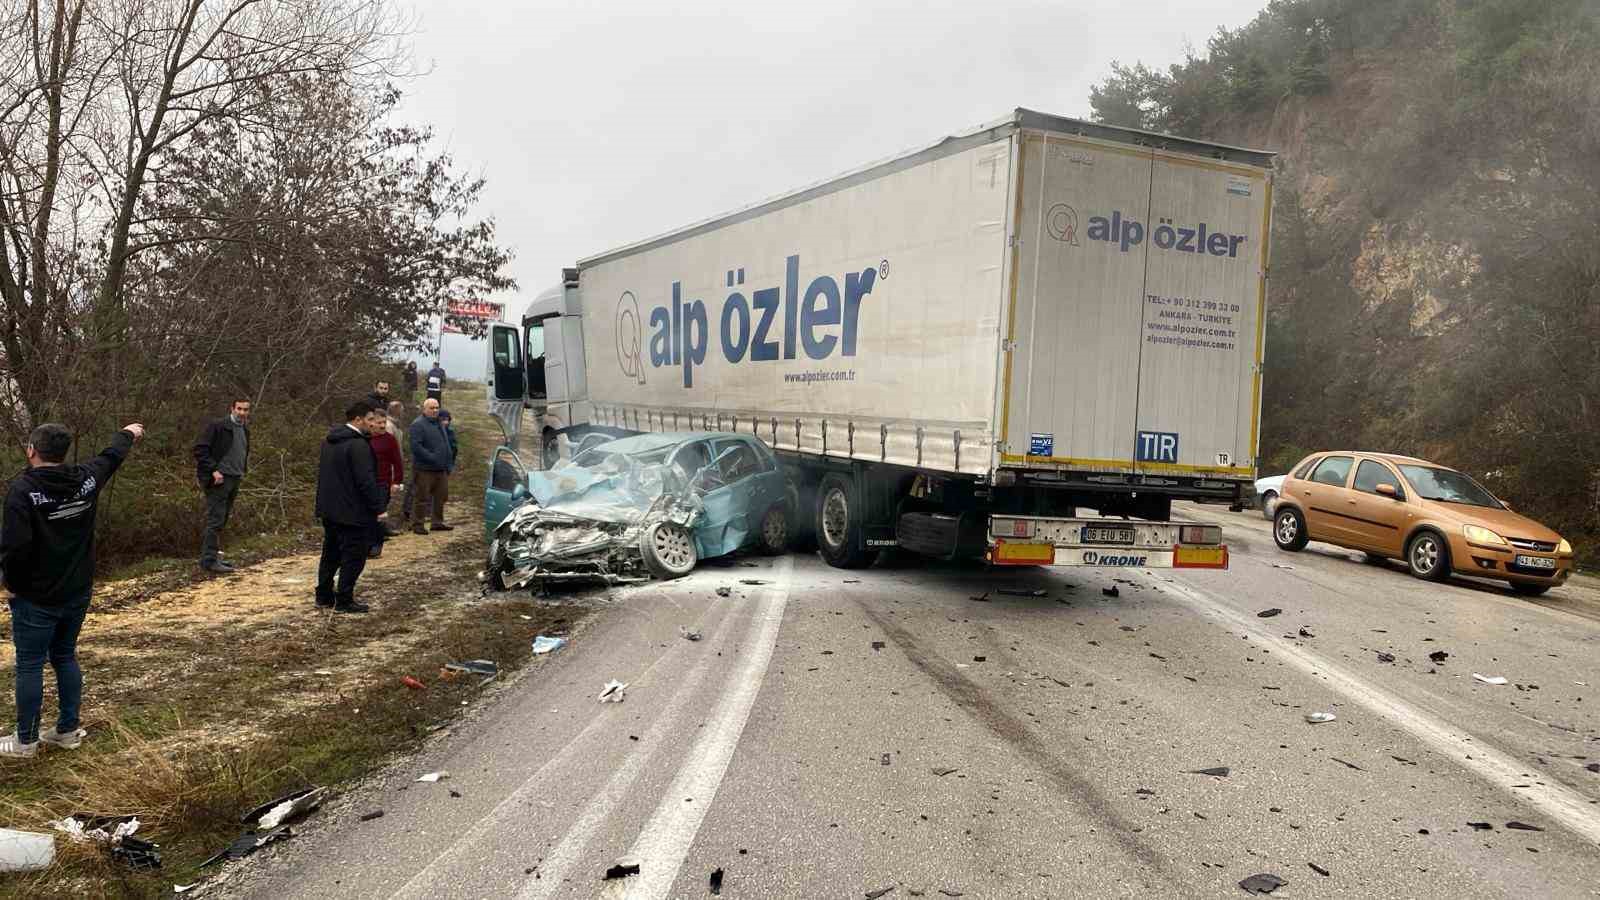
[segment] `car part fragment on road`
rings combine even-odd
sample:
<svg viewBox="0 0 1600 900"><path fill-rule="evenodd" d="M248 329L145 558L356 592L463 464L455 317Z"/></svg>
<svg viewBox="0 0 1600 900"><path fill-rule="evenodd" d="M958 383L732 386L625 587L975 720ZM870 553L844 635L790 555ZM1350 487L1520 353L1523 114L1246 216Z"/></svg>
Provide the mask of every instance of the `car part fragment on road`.
<svg viewBox="0 0 1600 900"><path fill-rule="evenodd" d="M420 691L425 690L426 686L419 680L412 676L408 675L401 678L401 683L410 689Z"/></svg>
<svg viewBox="0 0 1600 900"><path fill-rule="evenodd" d="M642 868L642 862L636 857L623 857L605 871L603 880L616 880L639 874Z"/></svg>
<svg viewBox="0 0 1600 900"><path fill-rule="evenodd" d="M150 870L162 868L162 858L160 852L160 845L130 835L123 838L112 847L111 854L113 858L136 870Z"/></svg>
<svg viewBox="0 0 1600 900"><path fill-rule="evenodd" d="M883 766L891 766L891 754L888 752L882 752L880 759L880 764Z"/></svg>
<svg viewBox="0 0 1600 900"><path fill-rule="evenodd" d="M439 771L425 774L417 778L414 783L436 783L442 780L447 780L450 776L447 771Z"/></svg>
<svg viewBox="0 0 1600 900"><path fill-rule="evenodd" d="M886 644L882 641L871 641L871 648L875 651L881 650L885 648Z"/></svg>
<svg viewBox="0 0 1600 900"><path fill-rule="evenodd" d="M883 888L865 892L864 897L868 900L877 900L895 890L895 886L890 886Z"/></svg>
<svg viewBox="0 0 1600 900"><path fill-rule="evenodd" d="M1320 875L1326 877L1330 877L1330 871L1313 862L1308 862L1308 866L1315 872Z"/></svg>
<svg viewBox="0 0 1600 900"><path fill-rule="evenodd" d="M475 659L460 663L447 663L442 670L457 674L470 674L477 675L482 678L480 685L490 683L498 674L498 667L495 662L484 659Z"/></svg>
<svg viewBox="0 0 1600 900"><path fill-rule="evenodd" d="M1120 592L1117 586L1113 585L1112 587L1102 589L1103 596L1108 597L1115 598L1120 596Z"/></svg>
<svg viewBox="0 0 1600 900"><path fill-rule="evenodd" d="M1511 830L1515 830L1535 832L1542 832L1546 829L1542 827L1532 825L1518 821L1511 821L1506 823L1505 827Z"/></svg>
<svg viewBox="0 0 1600 900"><path fill-rule="evenodd" d="M1316 636L1304 626L1298 629L1298 636L1302 638L1313 638Z"/></svg>
<svg viewBox="0 0 1600 900"><path fill-rule="evenodd" d="M998 593L1006 596L1021 597L1042 598L1048 595L1047 590L1038 589L1034 590L1026 589L999 589Z"/></svg>
<svg viewBox="0 0 1600 900"><path fill-rule="evenodd" d="M1184 774L1193 774L1217 777L1227 777L1230 773L1230 768L1225 766L1216 767L1194 770L1189 770Z"/></svg>
<svg viewBox="0 0 1600 900"><path fill-rule="evenodd" d="M21 872L34 871L48 867L55 858L54 838L52 834L29 832L0 828L0 872Z"/></svg>
<svg viewBox="0 0 1600 900"><path fill-rule="evenodd" d="M385 811L381 809L371 811L360 816L359 820L363 822L372 821L384 817Z"/></svg>
<svg viewBox="0 0 1600 900"><path fill-rule="evenodd" d="M691 630L681 624L679 627L680 636L685 640L695 642L702 640L702 633L697 630Z"/></svg>
<svg viewBox="0 0 1600 900"><path fill-rule="evenodd" d="M1268 873L1259 873L1246 878L1239 883L1239 887L1249 894L1270 894L1278 888L1290 883L1275 875Z"/></svg>
<svg viewBox="0 0 1600 900"><path fill-rule="evenodd" d="M1377 660L1381 663L1391 663L1395 662L1395 655L1388 653L1379 651L1377 654Z"/></svg>
<svg viewBox="0 0 1600 900"><path fill-rule="evenodd" d="M275 842L293 837L294 833L290 826L283 826L266 832L243 834L223 850L201 864L196 868L205 868L225 859L236 860L244 858L252 854L262 847Z"/></svg>
<svg viewBox="0 0 1600 900"><path fill-rule="evenodd" d="M532 647L532 652L536 655L547 654L559 650L567 644L565 638L540 635L535 638Z"/></svg>
<svg viewBox="0 0 1600 900"><path fill-rule="evenodd" d="M1444 651L1435 651L1428 654L1431 661L1437 664L1444 664L1445 660L1449 657L1449 653Z"/></svg>
<svg viewBox="0 0 1600 900"><path fill-rule="evenodd" d="M720 895L722 890L724 875L724 870L721 868L717 868L710 874L709 881L709 893L712 895Z"/></svg>
<svg viewBox="0 0 1600 900"><path fill-rule="evenodd" d="M932 774L938 777L943 777L959 770L957 768L947 767L933 767L931 770Z"/></svg>
<svg viewBox="0 0 1600 900"><path fill-rule="evenodd" d="M321 787L311 787L285 796L256 808L243 815L239 821L243 824L254 823L259 830L269 831L319 808L332 793L329 789Z"/></svg>
<svg viewBox="0 0 1600 900"><path fill-rule="evenodd" d="M598 697L598 702L622 702L624 698L624 692L629 684L612 679L603 688Z"/></svg>
<svg viewBox="0 0 1600 900"><path fill-rule="evenodd" d="M1363 768L1355 764L1336 757L1330 757L1331 760L1340 764L1350 769L1357 771L1365 771Z"/></svg>
<svg viewBox="0 0 1600 900"><path fill-rule="evenodd" d="M1329 723L1337 720L1337 715L1324 712L1316 712L1304 715L1306 722L1310 724L1320 724Z"/></svg>
<svg viewBox="0 0 1600 900"><path fill-rule="evenodd" d="M1488 822L1468 822L1467 824L1475 830L1484 831L1494 831L1494 826Z"/></svg>
<svg viewBox="0 0 1600 900"><path fill-rule="evenodd" d="M716 594L721 597L730 597L732 592L730 587L725 586L716 588Z"/></svg>
<svg viewBox="0 0 1600 900"><path fill-rule="evenodd" d="M1590 763L1585 765L1585 769L1596 774L1600 774L1600 763Z"/></svg>
<svg viewBox="0 0 1600 900"><path fill-rule="evenodd" d="M1257 617L1264 618L1269 618L1277 616L1282 613L1282 609L1278 608L1268 608L1257 613Z"/></svg>
<svg viewBox="0 0 1600 900"><path fill-rule="evenodd" d="M1473 673L1472 677L1476 680L1482 683L1499 686L1507 684L1508 680L1502 676L1487 676L1477 673Z"/></svg>

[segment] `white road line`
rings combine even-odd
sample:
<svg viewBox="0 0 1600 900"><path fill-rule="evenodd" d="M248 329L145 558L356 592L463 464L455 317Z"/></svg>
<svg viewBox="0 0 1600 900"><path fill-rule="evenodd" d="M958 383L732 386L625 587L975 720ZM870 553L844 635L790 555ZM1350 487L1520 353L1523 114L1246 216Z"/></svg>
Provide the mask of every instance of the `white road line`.
<svg viewBox="0 0 1600 900"><path fill-rule="evenodd" d="M751 629L744 656L711 719L629 853L642 861L641 875L628 881L627 897L631 900L653 900L667 897L724 776L765 677L772 656L788 598L793 559L785 556L773 571L777 584L758 595L762 606Z"/></svg>
<svg viewBox="0 0 1600 900"><path fill-rule="evenodd" d="M391 896L398 898L429 898L442 895L457 881L457 867L465 860L480 853L484 844L544 814L526 806L549 789L547 777L571 764L575 755L586 750L588 737L612 721L605 708L596 711L588 725L499 804L447 847ZM674 695L600 794L590 800L579 819L539 868L544 880L531 882L529 889L542 884L552 891L561 885L565 868L575 862L599 824L603 822L675 728L685 702L709 670L714 657L705 654L683 679L673 683ZM643 674L631 680L639 687L651 681L655 672L671 654L663 653ZM726 612L715 633L707 637L714 641L723 638L735 616ZM546 896L525 890L522 897Z"/></svg>
<svg viewBox="0 0 1600 900"><path fill-rule="evenodd" d="M1262 627L1254 616L1233 610L1199 588L1143 573L1156 589L1208 611L1231 626L1272 649L1297 668L1392 723L1483 780L1540 811L1584 839L1600 846L1600 809L1579 792L1555 782L1528 786L1528 766L1511 756L1474 738L1471 734L1415 706Z"/></svg>

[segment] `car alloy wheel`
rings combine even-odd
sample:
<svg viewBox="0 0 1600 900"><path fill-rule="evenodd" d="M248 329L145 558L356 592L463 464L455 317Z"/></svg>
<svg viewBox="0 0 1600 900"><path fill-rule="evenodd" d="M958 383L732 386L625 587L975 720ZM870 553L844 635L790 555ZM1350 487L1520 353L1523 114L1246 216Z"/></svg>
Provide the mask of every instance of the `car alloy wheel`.
<svg viewBox="0 0 1600 900"><path fill-rule="evenodd" d="M1413 572L1418 576L1424 578L1432 578L1438 573L1444 552L1437 537L1431 534L1425 533L1413 540L1409 557Z"/></svg>
<svg viewBox="0 0 1600 900"><path fill-rule="evenodd" d="M776 506L769 510L763 518L761 525L761 548L767 552L775 554L784 552L788 545L789 537L788 516L782 507Z"/></svg>
<svg viewBox="0 0 1600 900"><path fill-rule="evenodd" d="M1280 544L1287 545L1292 543L1299 535L1299 522L1297 517L1293 515L1283 515L1277 522L1277 534Z"/></svg>
<svg viewBox="0 0 1600 900"><path fill-rule="evenodd" d="M685 528L664 522L653 529L649 538L657 559L667 567L675 571L691 569L695 561L695 554L689 533Z"/></svg>

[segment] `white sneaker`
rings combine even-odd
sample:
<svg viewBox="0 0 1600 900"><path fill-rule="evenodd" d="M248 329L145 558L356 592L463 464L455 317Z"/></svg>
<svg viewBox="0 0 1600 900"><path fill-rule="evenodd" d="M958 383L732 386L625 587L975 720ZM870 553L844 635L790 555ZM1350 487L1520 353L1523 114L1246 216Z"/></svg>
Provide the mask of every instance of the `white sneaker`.
<svg viewBox="0 0 1600 900"><path fill-rule="evenodd" d="M16 734L0 737L0 759L6 758L15 759L28 759L33 757L37 754L39 747L39 742L25 743L20 742Z"/></svg>
<svg viewBox="0 0 1600 900"><path fill-rule="evenodd" d="M59 749L72 750L79 748L86 734L86 730L81 728L65 733L58 732L54 726L40 734L40 742Z"/></svg>

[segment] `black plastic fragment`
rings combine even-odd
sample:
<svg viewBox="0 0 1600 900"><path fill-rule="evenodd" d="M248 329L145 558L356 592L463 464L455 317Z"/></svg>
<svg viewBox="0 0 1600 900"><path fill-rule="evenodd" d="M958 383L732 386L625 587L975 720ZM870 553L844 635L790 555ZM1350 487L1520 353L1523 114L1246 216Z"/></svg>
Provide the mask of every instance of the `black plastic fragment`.
<svg viewBox="0 0 1600 900"><path fill-rule="evenodd" d="M1330 871L1313 862L1308 862L1308 866L1315 872L1320 875L1326 877L1330 877Z"/></svg>
<svg viewBox="0 0 1600 900"><path fill-rule="evenodd" d="M1515 830L1537 832L1541 832L1545 830L1544 828L1516 821L1511 821L1506 823L1505 827L1511 830Z"/></svg>
<svg viewBox="0 0 1600 900"><path fill-rule="evenodd" d="M1249 894L1270 894L1279 887L1288 884L1286 880L1269 873L1260 873L1248 877L1239 882L1239 886Z"/></svg>
<svg viewBox="0 0 1600 900"><path fill-rule="evenodd" d="M1230 773L1230 768L1225 766L1194 770L1189 770L1184 774L1191 774L1204 775L1216 777L1227 777Z"/></svg>
<svg viewBox="0 0 1600 900"><path fill-rule="evenodd" d="M1102 594L1107 597L1115 598L1120 596L1120 592L1118 586L1113 586L1102 590Z"/></svg>
<svg viewBox="0 0 1600 900"><path fill-rule="evenodd" d="M884 649L886 643L882 641L872 641L871 644L872 649L876 651L879 650Z"/></svg>
<svg viewBox="0 0 1600 900"><path fill-rule="evenodd" d="M1316 636L1304 626L1298 629L1298 636L1302 638L1313 638Z"/></svg>
<svg viewBox="0 0 1600 900"><path fill-rule="evenodd" d="M131 835L122 838L119 844L112 848L112 856L136 870L149 870L161 868L162 861L158 845Z"/></svg>
<svg viewBox="0 0 1600 900"><path fill-rule="evenodd" d="M1280 615L1283 611L1279 608L1268 608L1257 613L1257 616L1261 618L1270 618Z"/></svg>
<svg viewBox="0 0 1600 900"><path fill-rule="evenodd" d="M935 767L931 769L932 774L938 777L943 777L959 770L957 768L945 767Z"/></svg>
<svg viewBox="0 0 1600 900"><path fill-rule="evenodd" d="M1430 660L1437 664L1442 664L1448 658L1450 654L1444 651L1434 651L1429 654Z"/></svg>
<svg viewBox="0 0 1600 900"><path fill-rule="evenodd" d="M709 893L712 895L720 895L722 890L724 871L722 868L717 868L710 874L709 881Z"/></svg>
<svg viewBox="0 0 1600 900"><path fill-rule="evenodd" d="M885 888L865 892L864 897L868 900L876 900L890 893L896 889L893 885Z"/></svg>
<svg viewBox="0 0 1600 900"><path fill-rule="evenodd" d="M372 821L383 817L385 814L384 810L379 809L366 813L359 818L361 822Z"/></svg>
<svg viewBox="0 0 1600 900"><path fill-rule="evenodd" d="M255 822L281 804L296 800L309 794L318 789L313 786L283 796L277 799L269 801L243 814L238 821L242 824L249 824Z"/></svg>
<svg viewBox="0 0 1600 900"><path fill-rule="evenodd" d="M723 597L727 597L731 596L731 588L725 586L716 588L716 595Z"/></svg>
<svg viewBox="0 0 1600 900"><path fill-rule="evenodd" d="M1361 767L1357 765L1336 757L1330 757L1333 761L1337 762L1346 767L1358 771L1365 771Z"/></svg>
<svg viewBox="0 0 1600 900"><path fill-rule="evenodd" d="M1494 831L1494 826L1488 822L1468 822L1467 824L1475 830L1484 831Z"/></svg>
<svg viewBox="0 0 1600 900"><path fill-rule="evenodd" d="M1393 663L1395 660L1395 655L1385 652L1377 652L1377 658L1380 663Z"/></svg>
<svg viewBox="0 0 1600 900"><path fill-rule="evenodd" d="M625 857L618 860L614 865L607 869L604 875L604 880L615 880L639 874L643 864L635 857Z"/></svg>

